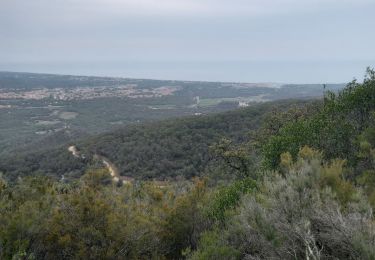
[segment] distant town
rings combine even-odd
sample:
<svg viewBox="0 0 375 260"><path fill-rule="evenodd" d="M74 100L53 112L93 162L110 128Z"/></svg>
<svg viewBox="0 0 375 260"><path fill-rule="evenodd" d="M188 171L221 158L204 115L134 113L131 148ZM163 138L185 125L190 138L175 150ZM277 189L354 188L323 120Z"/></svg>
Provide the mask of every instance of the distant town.
<svg viewBox="0 0 375 260"><path fill-rule="evenodd" d="M181 88L177 86L163 86L155 88L137 88L137 84L125 84L127 85L111 86L80 87L72 88L44 88L28 90L0 89L0 99L12 99L39 100L49 98L57 100L80 100L102 98L118 97L137 98L152 98L170 95Z"/></svg>

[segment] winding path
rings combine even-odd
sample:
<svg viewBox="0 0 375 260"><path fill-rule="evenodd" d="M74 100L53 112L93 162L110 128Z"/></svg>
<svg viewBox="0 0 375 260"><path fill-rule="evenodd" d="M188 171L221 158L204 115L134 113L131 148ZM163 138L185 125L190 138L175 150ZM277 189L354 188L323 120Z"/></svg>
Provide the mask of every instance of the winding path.
<svg viewBox="0 0 375 260"><path fill-rule="evenodd" d="M117 182L121 182L124 184L130 184L133 180L133 178L124 176L120 176L119 172L116 166L112 163L111 163L109 159L105 157L98 154L94 154L94 159L98 159L98 160L102 161L102 162L108 170L114 182L119 183ZM71 152L74 157L79 158L84 158L84 156L80 154L80 153L76 147L75 145L68 147L68 151Z"/></svg>

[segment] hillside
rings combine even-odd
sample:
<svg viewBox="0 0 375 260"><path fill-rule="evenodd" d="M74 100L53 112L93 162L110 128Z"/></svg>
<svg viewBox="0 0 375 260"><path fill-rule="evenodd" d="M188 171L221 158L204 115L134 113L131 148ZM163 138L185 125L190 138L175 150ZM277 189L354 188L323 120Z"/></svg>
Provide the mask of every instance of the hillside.
<svg viewBox="0 0 375 260"><path fill-rule="evenodd" d="M32 152L28 151L5 157L0 163L0 170L7 176L12 179L32 173L40 173L59 177L62 175L74 177L79 177L88 166L98 163L92 160L95 154L105 156L118 168L121 175L142 179L154 178L161 179L180 176L190 178L201 174L212 156L209 152L209 147L223 138L228 138L237 143L244 142L250 137L249 133L259 128L270 111L282 111L288 108L305 104L309 101L295 101L290 100L265 103L245 108L213 115L206 115L167 120L153 123L147 123L125 127L114 131L71 142L64 145L45 149L32 148ZM85 155L85 159L73 157L67 149L71 145L75 145L80 152Z"/></svg>
<svg viewBox="0 0 375 260"><path fill-rule="evenodd" d="M288 98L302 98L321 97L323 93L323 85L315 84L291 85L264 83L210 82L188 81L157 80L63 75L10 72L0 72L0 156L27 150L31 147L45 148L49 147L48 142L53 139L53 144L64 144L68 138L72 140L102 133L129 125L195 115L203 115L231 110L256 103L278 100ZM342 88L344 84L327 84L325 88L336 91Z"/></svg>
<svg viewBox="0 0 375 260"><path fill-rule="evenodd" d="M239 110L208 116L186 118L128 127L75 143L80 150L69 152L66 146L18 158L3 164L10 171L6 174L23 174L23 177L10 182L0 175L0 259L190 259L194 260L211 259L375 259L375 115L375 71L369 69L363 83L353 81L340 93L327 92L323 100L318 102L295 101L267 103ZM123 172L130 163L138 180L119 185L113 179L109 170L89 159L91 154L100 153L117 163ZM207 161L208 146L223 137L231 138L233 142L224 141L215 146L222 160L213 160L213 175L189 179L174 178L164 181L145 180L159 174L161 178L178 174L190 177L189 167L200 175ZM68 174L76 169L76 178L69 181L60 178L61 174ZM248 168L247 161L259 163ZM40 176L30 176L34 171L39 171ZM230 180L221 174L234 176ZM133 151L135 157L126 158ZM251 136L246 134L255 129ZM80 170L87 168L84 175ZM46 177L46 173L55 177Z"/></svg>

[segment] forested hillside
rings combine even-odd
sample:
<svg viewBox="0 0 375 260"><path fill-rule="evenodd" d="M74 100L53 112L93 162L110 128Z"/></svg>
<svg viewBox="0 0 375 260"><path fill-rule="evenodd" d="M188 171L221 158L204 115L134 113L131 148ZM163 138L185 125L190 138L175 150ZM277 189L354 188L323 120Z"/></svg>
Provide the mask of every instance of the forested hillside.
<svg viewBox="0 0 375 260"><path fill-rule="evenodd" d="M92 160L95 154L108 158L119 170L121 175L134 177L138 179L147 179L151 178L162 179L180 176L186 178L201 175L212 155L208 152L210 147L223 138L230 138L234 143L245 142L253 137L253 132L261 126L263 119L277 110L282 111L301 106L311 101L281 101L255 105L250 107L215 115L203 115L124 127L118 130L95 136L54 148L38 150L38 147L15 156L11 155L0 162L0 170L10 179L35 173L41 173L59 177L62 175L76 177L82 174L85 169L96 162ZM71 145L75 145L80 152L85 155L85 158L74 158L67 149Z"/></svg>
<svg viewBox="0 0 375 260"><path fill-rule="evenodd" d="M196 115L204 115L232 110L242 106L246 106L268 101L287 99L322 97L323 93L323 85L319 84L287 85L267 83L206 82L138 79L43 74L7 72L0 72L0 160L4 156L30 150L39 150L60 144L64 144L68 140L75 140L102 133L126 126L158 121L170 118L175 118ZM326 88L335 91L344 87L344 84L326 84Z"/></svg>
<svg viewBox="0 0 375 260"><path fill-rule="evenodd" d="M210 116L202 116L171 120L127 128L92 138L79 144L78 148L85 154L89 155L98 154L105 156L119 168L121 175L126 175L138 178L161 178L181 176L188 178L200 175L213 155L209 153L209 147L225 138L230 139L235 143L245 142L252 138L255 130L259 129L264 118L276 109L280 111L307 103L303 101L284 101L257 105L252 107Z"/></svg>
<svg viewBox="0 0 375 260"><path fill-rule="evenodd" d="M11 182L0 178L0 258L7 259L375 259L375 106L375 72L369 69L363 82L353 81L340 93L327 92L322 102L287 102L268 104L209 117L183 119L127 128L117 132L100 136L96 144L92 138L76 144L82 154L99 153L125 165L122 171L128 174L127 164L133 163L131 168L148 178L175 168L158 166L164 158L184 169L191 164L196 173L184 172L186 179L172 179L164 182L140 181L119 185L113 181L108 171L92 164L81 178L68 182L43 176L27 176ZM129 154L126 145L138 155L130 159L122 159ZM53 152L43 155L50 160ZM192 175L200 176L189 180ZM113 150L118 149L119 157Z"/></svg>

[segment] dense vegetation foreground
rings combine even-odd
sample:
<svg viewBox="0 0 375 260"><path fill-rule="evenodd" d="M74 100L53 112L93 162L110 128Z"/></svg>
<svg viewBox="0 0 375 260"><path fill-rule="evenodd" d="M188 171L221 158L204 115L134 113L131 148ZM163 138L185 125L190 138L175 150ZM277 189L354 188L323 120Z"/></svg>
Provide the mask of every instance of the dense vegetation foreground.
<svg viewBox="0 0 375 260"><path fill-rule="evenodd" d="M312 102L276 113L271 111L263 118L262 127L252 132L250 138L240 138L229 133L210 147L210 164L194 168L202 171L199 178L175 180L168 182L139 181L123 185L114 184L107 170L91 166L79 180L66 182L47 177L24 177L12 182L0 178L0 259L278 259L375 259L375 221L373 213L375 206L375 72L369 69L363 83L351 82L345 89L338 93L327 92L322 102ZM192 147L203 140L191 138Z"/></svg>

